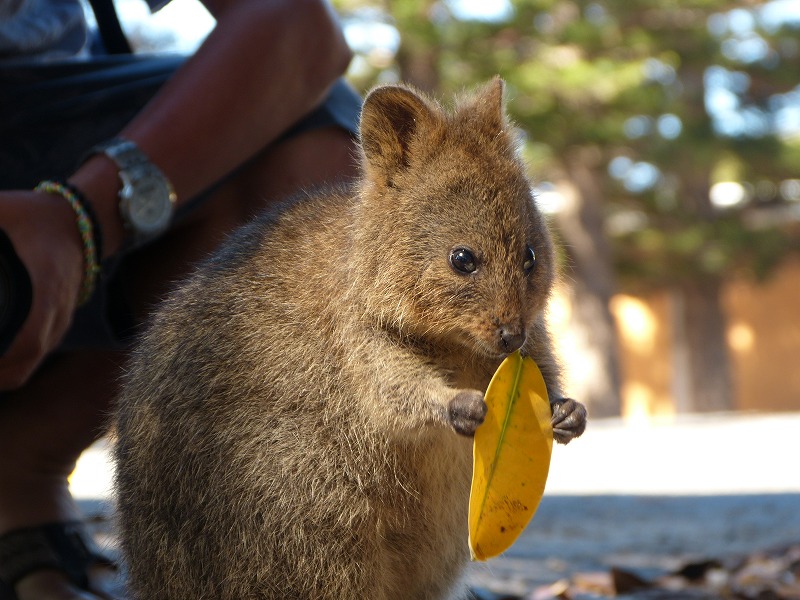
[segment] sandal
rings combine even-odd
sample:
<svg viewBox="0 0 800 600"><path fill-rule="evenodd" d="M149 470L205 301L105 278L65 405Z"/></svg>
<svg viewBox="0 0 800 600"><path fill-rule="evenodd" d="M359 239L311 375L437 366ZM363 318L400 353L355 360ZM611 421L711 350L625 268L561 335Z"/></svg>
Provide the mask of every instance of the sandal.
<svg viewBox="0 0 800 600"><path fill-rule="evenodd" d="M61 571L66 574L70 581L80 589L88 590L88 580L87 569L90 565L99 564L111 567L116 570L117 566L113 561L98 552L82 522L64 522L14 530L0 536L0 600L17 600L14 585L28 574L43 569L53 569Z"/></svg>

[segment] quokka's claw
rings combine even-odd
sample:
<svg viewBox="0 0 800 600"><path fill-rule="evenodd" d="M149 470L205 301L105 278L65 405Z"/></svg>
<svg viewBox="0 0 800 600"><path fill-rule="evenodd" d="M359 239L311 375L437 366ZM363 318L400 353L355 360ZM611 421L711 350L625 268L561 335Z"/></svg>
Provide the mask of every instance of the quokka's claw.
<svg viewBox="0 0 800 600"><path fill-rule="evenodd" d="M566 444L573 439L578 437L585 431L587 419L587 412L585 407L580 403L570 398L563 398L551 402L553 434L555 440L559 443Z"/></svg>

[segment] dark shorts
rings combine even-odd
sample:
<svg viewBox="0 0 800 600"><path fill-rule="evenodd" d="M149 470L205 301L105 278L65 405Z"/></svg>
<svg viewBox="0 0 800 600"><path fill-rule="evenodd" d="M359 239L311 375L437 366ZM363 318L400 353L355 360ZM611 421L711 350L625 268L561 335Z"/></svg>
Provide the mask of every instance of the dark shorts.
<svg viewBox="0 0 800 600"><path fill-rule="evenodd" d="M114 136L149 100L185 60L182 56L162 56L122 55L97 57L90 60L46 65L0 66L0 189L31 189L42 179L62 179L70 175L91 147ZM64 351L79 348L124 348L135 331L135 323L129 301L119 280L125 269L126 255L104 262L104 274L92 298L76 312L73 324L60 349ZM323 104L286 131L281 140L311 129L336 126L356 135L362 99L341 79L334 86ZM203 200L203 194L180 207L175 219L177 224Z"/></svg>

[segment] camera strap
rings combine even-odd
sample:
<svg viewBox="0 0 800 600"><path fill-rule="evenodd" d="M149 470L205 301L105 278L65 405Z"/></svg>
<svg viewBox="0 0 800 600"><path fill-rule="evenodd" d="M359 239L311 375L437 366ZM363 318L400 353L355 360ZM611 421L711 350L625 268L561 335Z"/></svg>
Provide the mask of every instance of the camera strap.
<svg viewBox="0 0 800 600"><path fill-rule="evenodd" d="M100 35L104 48L108 54L131 54L132 50L128 41L122 28L112 0L89 0L97 21Z"/></svg>

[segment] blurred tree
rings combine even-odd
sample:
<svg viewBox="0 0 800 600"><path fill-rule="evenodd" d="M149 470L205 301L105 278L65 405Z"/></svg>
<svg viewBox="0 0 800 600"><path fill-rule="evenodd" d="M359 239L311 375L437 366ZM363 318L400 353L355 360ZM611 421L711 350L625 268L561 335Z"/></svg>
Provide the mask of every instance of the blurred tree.
<svg viewBox="0 0 800 600"><path fill-rule="evenodd" d="M618 288L630 291L670 288L675 300L674 340L680 345L684 393L677 399L679 410L723 410L732 408L733 393L720 291L724 278L745 272L764 278L788 251L798 247L796 231L785 215L796 210L800 184L795 178L800 160L800 47L797 22L786 19L793 3L717 0L515 0L507 4L497 0L498 18L481 20L464 18L457 1L395 0L382 6L393 17L402 40L395 65L375 72L376 80L398 78L446 96L499 74L508 82L509 113L527 134L525 148L538 180L550 182L555 191L554 219L564 245L574 307L573 320L590 358L584 367L587 387L579 392L596 416L620 413L620 401L615 328L608 301ZM339 0L343 11L372 3L365 0Z"/></svg>

